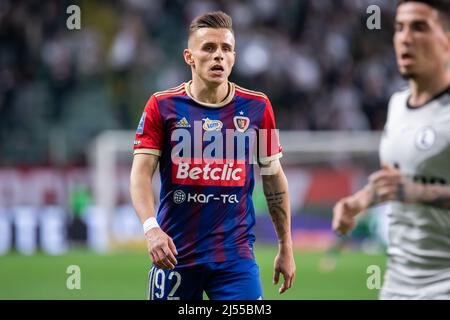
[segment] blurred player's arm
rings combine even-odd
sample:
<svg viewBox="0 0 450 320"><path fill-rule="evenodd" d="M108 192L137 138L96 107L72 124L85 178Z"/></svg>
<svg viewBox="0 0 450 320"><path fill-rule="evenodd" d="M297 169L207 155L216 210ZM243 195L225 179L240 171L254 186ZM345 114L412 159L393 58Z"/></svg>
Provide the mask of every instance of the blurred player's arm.
<svg viewBox="0 0 450 320"><path fill-rule="evenodd" d="M130 190L131 198L134 208L143 224L149 217L155 217L155 199L152 187L152 179L158 165L159 157L155 155L147 154L138 154L134 156L130 178ZM154 263L158 268L167 269L173 269L177 262L174 256L178 254L172 239L163 231L158 226L147 231L145 235L147 241L148 251Z"/></svg>
<svg viewBox="0 0 450 320"><path fill-rule="evenodd" d="M291 287L295 279L296 268L293 253L293 247L291 233L291 212L288 189L288 182L278 159L267 164L261 166L265 172L262 176L263 189L267 202L270 215L274 224L278 239L279 246L279 250L274 263L274 276L273 280L274 284L278 284L280 272L283 275L284 281L278 292L282 293Z"/></svg>
<svg viewBox="0 0 450 320"><path fill-rule="evenodd" d="M347 234L355 225L355 216L360 213L366 211L369 207L389 201L398 201L406 203L419 203L432 206L443 209L450 209L450 186L417 183L404 176L399 170L392 166L387 165L383 165L382 169L370 175L368 184L364 188L353 195L342 199L336 204L333 210L333 220L332 225L334 230L340 234Z"/></svg>
<svg viewBox="0 0 450 320"><path fill-rule="evenodd" d="M428 205L443 209L450 209L450 187L446 186L426 184L422 186L423 192L419 193L420 195L419 202Z"/></svg>
<svg viewBox="0 0 450 320"><path fill-rule="evenodd" d="M398 201L406 203L418 203L432 206L443 209L450 209L450 187L445 185L441 185L417 183L406 177L397 169L395 167L384 165L382 170L377 171L369 177L369 182L373 187L375 196L373 202L378 203L388 201Z"/></svg>

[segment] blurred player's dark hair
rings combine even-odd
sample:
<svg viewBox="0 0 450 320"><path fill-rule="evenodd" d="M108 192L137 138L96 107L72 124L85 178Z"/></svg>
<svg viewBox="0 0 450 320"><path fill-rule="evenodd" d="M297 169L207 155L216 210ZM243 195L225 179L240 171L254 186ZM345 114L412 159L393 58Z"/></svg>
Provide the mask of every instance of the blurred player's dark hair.
<svg viewBox="0 0 450 320"><path fill-rule="evenodd" d="M213 12L208 12L195 18L191 23L189 29L189 35L190 35L197 30L203 28L223 28L228 29L233 32L232 27L232 18L224 12L220 11Z"/></svg>
<svg viewBox="0 0 450 320"><path fill-rule="evenodd" d="M399 6L405 3L412 2L416 2L425 4L435 9L439 12L440 18L443 23L443 25L445 29L450 30L450 0L399 0L397 6Z"/></svg>

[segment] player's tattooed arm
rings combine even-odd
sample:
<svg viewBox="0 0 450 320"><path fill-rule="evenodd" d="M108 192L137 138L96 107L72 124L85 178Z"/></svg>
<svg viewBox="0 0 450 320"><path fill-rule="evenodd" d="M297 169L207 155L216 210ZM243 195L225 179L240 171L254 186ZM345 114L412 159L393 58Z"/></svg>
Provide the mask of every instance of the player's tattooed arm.
<svg viewBox="0 0 450 320"><path fill-rule="evenodd" d="M285 175L280 165L274 174L266 175L262 175L263 189L267 201L269 212L275 227L279 243L279 250L274 262L274 272L273 283L277 285L281 273L285 279L279 289L280 295L292 286L295 280L296 268L293 253L291 233L291 215L288 188L288 183Z"/></svg>
<svg viewBox="0 0 450 320"><path fill-rule="evenodd" d="M290 204L288 190L288 183L283 171L279 170L276 174L262 176L263 188L267 203L270 216L274 224L277 235L280 243L291 243L290 222Z"/></svg>
<svg viewBox="0 0 450 320"><path fill-rule="evenodd" d="M450 186L416 183L409 178L402 174L399 170L392 167L384 167L383 169L376 172L369 177L369 181L368 188L373 191L369 207L370 206L389 201L398 201L406 203L420 203L444 209L450 209Z"/></svg>
<svg viewBox="0 0 450 320"><path fill-rule="evenodd" d="M437 185L426 184L418 187L422 191L418 194L420 195L418 199L421 203L443 209L450 209L450 186Z"/></svg>

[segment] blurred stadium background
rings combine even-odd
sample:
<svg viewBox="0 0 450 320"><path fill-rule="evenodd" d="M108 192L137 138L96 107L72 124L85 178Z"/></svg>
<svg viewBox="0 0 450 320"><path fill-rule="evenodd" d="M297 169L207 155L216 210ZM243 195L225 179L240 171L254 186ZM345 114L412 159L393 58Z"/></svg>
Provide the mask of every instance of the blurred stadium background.
<svg viewBox="0 0 450 320"><path fill-rule="evenodd" d="M154 92L175 86L191 77L181 55L186 43L187 24L197 15L209 10L222 9L233 17L238 57L231 80L245 87L266 93L272 101L285 155L283 161L290 186L293 231L298 275L295 287L281 297L271 283L276 236L268 214L260 183L255 188L257 259L260 264L266 299L377 299L378 290L370 290L366 285L368 265L377 265L383 270L385 262L385 221L382 208L377 208L362 216L355 231L345 240L335 238L330 228L332 208L336 200L351 193L363 185L368 174L378 167L377 149L380 130L384 124L388 99L403 83L397 74L391 39L395 2L386 0L319 0L184 1L154 0L16 1L0 0L0 299L146 299L147 259L142 228L131 207L128 190L133 134L147 99ZM80 265L82 290L66 289L67 270L68 265ZM68 30L66 7L76 3L81 9L81 30ZM368 30L366 8L373 4L381 6L381 30Z"/></svg>

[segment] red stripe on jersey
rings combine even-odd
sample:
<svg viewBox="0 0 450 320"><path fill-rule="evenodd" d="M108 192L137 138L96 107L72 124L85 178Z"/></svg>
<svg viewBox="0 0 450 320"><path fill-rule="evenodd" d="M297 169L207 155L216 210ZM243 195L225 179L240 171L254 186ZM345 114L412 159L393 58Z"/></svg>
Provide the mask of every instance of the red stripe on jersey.
<svg viewBox="0 0 450 320"><path fill-rule="evenodd" d="M140 132L139 129L135 136L135 142L134 149L153 149L162 150L163 146L163 134L164 136L163 127L164 127L162 119L156 98L152 95L145 106L142 120L142 127Z"/></svg>
<svg viewBox="0 0 450 320"><path fill-rule="evenodd" d="M165 92L160 94L156 95L156 97L158 100L162 100L167 98L177 96L181 96L186 95L186 93L184 87L176 91Z"/></svg>
<svg viewBox="0 0 450 320"><path fill-rule="evenodd" d="M264 94L252 91L236 86L235 87L235 92L237 95L247 99L254 99L262 101L266 101L268 100L266 96Z"/></svg>
<svg viewBox="0 0 450 320"><path fill-rule="evenodd" d="M175 87L165 90L154 93L154 95L158 95L167 93L177 91L183 88L184 88L185 84L186 83L183 83L179 85L180 86Z"/></svg>
<svg viewBox="0 0 450 320"><path fill-rule="evenodd" d="M260 138L265 140L265 143L261 145L267 149L265 150L260 150L259 156L263 158L269 157L277 154L283 151L282 150L279 140L279 137L276 132L275 119L273 111L271 104L268 99L265 107L262 119L260 126L260 132L261 130Z"/></svg>

